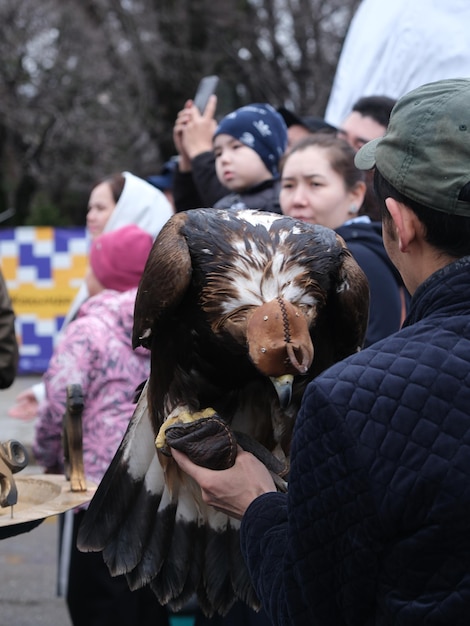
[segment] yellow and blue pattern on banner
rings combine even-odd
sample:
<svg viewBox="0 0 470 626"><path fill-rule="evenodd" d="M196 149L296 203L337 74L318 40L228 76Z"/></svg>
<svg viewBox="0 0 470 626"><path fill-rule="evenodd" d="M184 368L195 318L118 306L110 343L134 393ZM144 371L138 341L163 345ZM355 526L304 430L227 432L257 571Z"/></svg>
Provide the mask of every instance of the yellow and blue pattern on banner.
<svg viewBox="0 0 470 626"><path fill-rule="evenodd" d="M0 230L0 263L5 278L16 316L16 327L20 348L20 360L19 373L42 373L46 370L64 318L86 274L89 244L85 228L20 227Z"/></svg>

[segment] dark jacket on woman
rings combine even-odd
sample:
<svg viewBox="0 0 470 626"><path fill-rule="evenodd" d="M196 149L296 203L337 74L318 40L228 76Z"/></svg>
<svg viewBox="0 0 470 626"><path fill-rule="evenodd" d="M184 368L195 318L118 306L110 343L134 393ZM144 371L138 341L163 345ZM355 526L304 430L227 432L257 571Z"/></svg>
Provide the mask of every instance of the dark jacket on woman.
<svg viewBox="0 0 470 626"><path fill-rule="evenodd" d="M397 271L391 262L384 248L382 237L381 222L363 222L354 220L336 229L337 233L342 236L355 259L366 275L369 283L370 297L369 323L365 343L366 347L398 330L405 316L409 296Z"/></svg>
<svg viewBox="0 0 470 626"><path fill-rule="evenodd" d="M328 369L308 385L294 430L288 494L270 493L257 497L244 515L241 527L241 546L257 592L274 624L329 626L468 626L470 609L470 257L463 258L434 273L417 290L412 298L410 312L401 330Z"/></svg>

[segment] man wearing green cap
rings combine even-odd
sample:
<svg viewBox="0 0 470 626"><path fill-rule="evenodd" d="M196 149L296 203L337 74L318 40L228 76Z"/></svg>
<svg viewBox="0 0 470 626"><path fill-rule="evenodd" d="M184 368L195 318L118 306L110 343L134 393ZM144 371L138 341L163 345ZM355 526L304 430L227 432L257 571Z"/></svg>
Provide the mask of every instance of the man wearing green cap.
<svg viewBox="0 0 470 626"><path fill-rule="evenodd" d="M402 97L393 109L386 135L365 145L355 156L358 168L375 168L375 183L381 203L385 247L412 296L410 312L401 330L327 370L308 385L294 432L288 495L277 493L270 475L261 463L245 452L239 452L234 468L218 473L192 465L181 453L173 453L179 464L199 482L207 502L241 519L242 548L256 589L274 624L323 626L368 625L468 625L470 613L470 79L452 79L424 85Z"/></svg>

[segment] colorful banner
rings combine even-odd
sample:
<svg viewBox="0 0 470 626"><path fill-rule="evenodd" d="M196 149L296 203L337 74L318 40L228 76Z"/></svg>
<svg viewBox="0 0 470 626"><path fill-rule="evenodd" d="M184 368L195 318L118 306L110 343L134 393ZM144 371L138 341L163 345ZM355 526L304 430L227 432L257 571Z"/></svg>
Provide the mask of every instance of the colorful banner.
<svg viewBox="0 0 470 626"><path fill-rule="evenodd" d="M20 350L19 374L41 374L46 370L64 318L86 273L89 244L85 228L20 227L12 229L0 229L0 262L16 316L16 327Z"/></svg>

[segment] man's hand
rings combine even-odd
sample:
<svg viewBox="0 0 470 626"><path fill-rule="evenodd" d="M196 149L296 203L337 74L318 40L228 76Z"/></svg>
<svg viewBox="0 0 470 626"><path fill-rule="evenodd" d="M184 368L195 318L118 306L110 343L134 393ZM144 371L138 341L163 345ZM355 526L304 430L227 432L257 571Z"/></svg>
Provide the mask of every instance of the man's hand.
<svg viewBox="0 0 470 626"><path fill-rule="evenodd" d="M212 470L196 465L189 460L187 456L172 448L172 456L183 471L189 475L200 485L204 502L212 506L217 510L236 518L241 519L251 502L264 493L276 491L275 484L267 468L255 457L250 453L238 448L237 458L234 466L226 470Z"/></svg>

